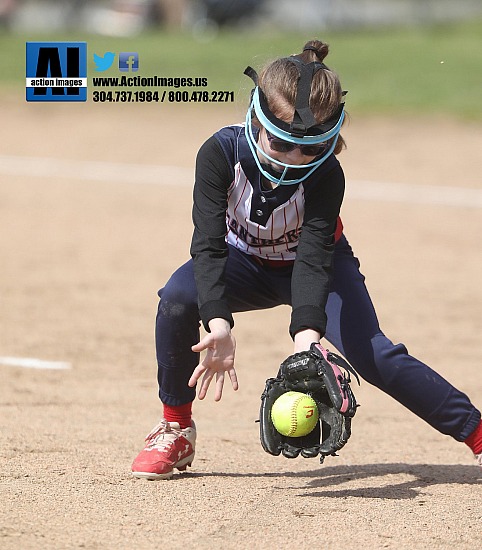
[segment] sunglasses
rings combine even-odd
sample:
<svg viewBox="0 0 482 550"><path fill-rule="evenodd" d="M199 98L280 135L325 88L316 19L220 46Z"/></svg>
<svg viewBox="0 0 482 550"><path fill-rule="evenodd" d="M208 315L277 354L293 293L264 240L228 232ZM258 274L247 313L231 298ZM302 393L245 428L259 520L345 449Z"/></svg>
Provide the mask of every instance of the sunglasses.
<svg viewBox="0 0 482 550"><path fill-rule="evenodd" d="M301 145L286 141L276 137L271 134L265 129L270 148L274 151L282 153L287 153L294 150L295 148L299 148L302 154L306 156L311 156L315 157L321 155L327 148L327 143L318 144L312 145Z"/></svg>

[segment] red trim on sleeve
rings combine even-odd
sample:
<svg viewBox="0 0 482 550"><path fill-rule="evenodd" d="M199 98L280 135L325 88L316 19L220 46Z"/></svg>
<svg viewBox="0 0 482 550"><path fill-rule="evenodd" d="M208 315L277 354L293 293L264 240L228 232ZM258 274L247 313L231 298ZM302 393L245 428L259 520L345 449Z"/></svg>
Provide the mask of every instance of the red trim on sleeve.
<svg viewBox="0 0 482 550"><path fill-rule="evenodd" d="M341 219L338 215L335 232L335 242L337 242L341 237L343 233L343 224Z"/></svg>

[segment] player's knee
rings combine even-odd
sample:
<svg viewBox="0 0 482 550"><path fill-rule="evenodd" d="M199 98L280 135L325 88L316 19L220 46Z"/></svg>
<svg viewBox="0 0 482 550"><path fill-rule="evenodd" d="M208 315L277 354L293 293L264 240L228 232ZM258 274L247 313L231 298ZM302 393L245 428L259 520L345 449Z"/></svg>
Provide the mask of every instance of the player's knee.
<svg viewBox="0 0 482 550"><path fill-rule="evenodd" d="M197 302L197 291L180 279L173 276L168 282L164 288L159 291L160 300L158 313L168 318L181 317L187 314L197 314L198 309Z"/></svg>
<svg viewBox="0 0 482 550"><path fill-rule="evenodd" d="M393 344L383 333L379 333L369 341L355 346L346 352L346 357L349 362L360 375L364 379L371 384L385 391L398 375L400 369L404 363L404 359L408 354L406 347L402 344Z"/></svg>

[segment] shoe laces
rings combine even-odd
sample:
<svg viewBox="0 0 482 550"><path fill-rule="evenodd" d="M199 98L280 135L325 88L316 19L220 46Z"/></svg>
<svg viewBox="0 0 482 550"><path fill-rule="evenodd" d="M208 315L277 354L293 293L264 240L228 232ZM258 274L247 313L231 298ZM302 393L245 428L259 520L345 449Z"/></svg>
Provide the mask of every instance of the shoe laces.
<svg viewBox="0 0 482 550"><path fill-rule="evenodd" d="M146 437L145 440L147 444L147 447L151 448L156 447L162 449L169 447L182 435L182 430L174 427L167 421L163 419Z"/></svg>

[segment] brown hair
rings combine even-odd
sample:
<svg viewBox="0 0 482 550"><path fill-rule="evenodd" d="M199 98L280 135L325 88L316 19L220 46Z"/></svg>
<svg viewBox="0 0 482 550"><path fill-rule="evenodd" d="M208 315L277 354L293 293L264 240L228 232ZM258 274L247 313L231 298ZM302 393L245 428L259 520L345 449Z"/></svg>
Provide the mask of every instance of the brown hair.
<svg viewBox="0 0 482 550"><path fill-rule="evenodd" d="M275 116L283 120L291 121L293 118L299 72L294 63L287 58L280 58L267 65L261 72L259 79L259 85L267 99L269 108ZM336 73L327 68L316 72L312 82L309 105L318 123L323 123L334 115L343 99L341 84ZM329 51L329 45L317 40L311 40L304 45L302 53L295 56L306 64L314 61L323 62ZM334 151L337 155L346 146L344 140L340 134Z"/></svg>

